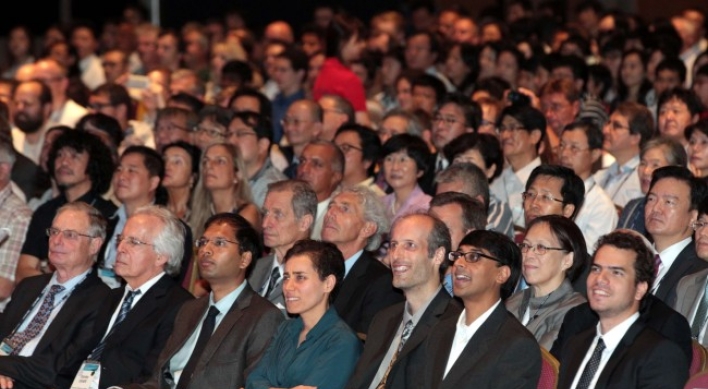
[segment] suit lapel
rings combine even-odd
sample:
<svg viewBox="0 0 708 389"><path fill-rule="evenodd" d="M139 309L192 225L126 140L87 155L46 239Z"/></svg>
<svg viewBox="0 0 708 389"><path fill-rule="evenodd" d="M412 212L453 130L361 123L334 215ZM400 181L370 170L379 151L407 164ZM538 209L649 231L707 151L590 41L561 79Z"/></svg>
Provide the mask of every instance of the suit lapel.
<svg viewBox="0 0 708 389"><path fill-rule="evenodd" d="M627 331L614 351L602 371L597 381L596 387L601 388L606 387L612 377L612 374L614 370L626 355L633 343L636 337L644 330L645 326L641 321L637 320Z"/></svg>
<svg viewBox="0 0 708 389"><path fill-rule="evenodd" d="M685 313L687 318L690 316L694 309L699 303L699 297L701 293L704 288L706 280L705 273L707 272L701 272L699 277L697 276L694 280L687 288L685 294L681 300L680 304L679 311Z"/></svg>
<svg viewBox="0 0 708 389"><path fill-rule="evenodd" d="M169 362L175 354L183 348L186 341L188 340L203 317L210 304L209 294L192 302L188 302L184 304L178 315L171 337L175 338L174 342L169 342L165 346L163 353L167 358L163 363L163 368L168 368Z"/></svg>
<svg viewBox="0 0 708 389"><path fill-rule="evenodd" d="M334 300L334 305L338 311L342 312L346 311L346 303L350 302L359 284L359 278L365 276L369 264L366 252L362 252L361 256L350 270L348 275L346 276L338 293Z"/></svg>
<svg viewBox="0 0 708 389"><path fill-rule="evenodd" d="M432 380L433 388L439 387L444 375L455 334L457 319L455 318L449 318L452 323L452 327L449 331L445 331L440 334L439 341L433 346L435 350L434 360L432 371Z"/></svg>
<svg viewBox="0 0 708 389"><path fill-rule="evenodd" d="M438 323L440 317L445 311L450 300L451 299L443 287L433 299L422 316L421 319L415 327L413 332L401 351L399 358L403 358L425 340L429 332L431 327Z"/></svg>
<svg viewBox="0 0 708 389"><path fill-rule="evenodd" d="M257 260L255 265L249 278L249 283L256 293L261 293L261 289L264 285L269 275L273 259L273 255L268 255Z"/></svg>
<svg viewBox="0 0 708 389"><path fill-rule="evenodd" d="M680 279L688 270L693 265L691 260L695 255L695 245L692 240L679 254L661 281L660 285L656 293L656 296L664 300L668 297L668 293L671 288L678 284Z"/></svg>
<svg viewBox="0 0 708 389"><path fill-rule="evenodd" d="M566 353L562 353L561 367L558 388L569 388L571 385L585 357L587 352L591 345L597 331L595 326L592 327L576 335L566 347L567 348L572 348L573 352Z"/></svg>
<svg viewBox="0 0 708 389"><path fill-rule="evenodd" d="M228 312L224 317L209 340L200 359L198 366L207 364L211 359L221 344L223 339L225 339L231 331L234 326L240 319L243 315L245 310L249 307L254 292L247 284ZM199 366L197 369L201 369Z"/></svg>

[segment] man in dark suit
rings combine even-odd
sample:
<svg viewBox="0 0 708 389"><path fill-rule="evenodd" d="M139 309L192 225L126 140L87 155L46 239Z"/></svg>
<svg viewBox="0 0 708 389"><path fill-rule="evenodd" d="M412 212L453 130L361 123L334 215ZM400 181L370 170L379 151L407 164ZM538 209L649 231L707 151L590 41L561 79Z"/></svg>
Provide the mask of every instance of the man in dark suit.
<svg viewBox="0 0 708 389"><path fill-rule="evenodd" d="M708 346L708 338L706 335L706 328L708 313L708 294L706 294L706 288L708 284L708 269L706 269L687 276L681 279L677 288L676 299L671 305L691 323L691 328L690 335L695 338L704 346ZM699 206L699 218L693 226L695 231L694 237L697 256L705 261L708 260L708 201L704 200Z"/></svg>
<svg viewBox="0 0 708 389"><path fill-rule="evenodd" d="M322 239L336 245L345 259L345 279L334 298L333 305L342 319L361 337L366 335L373 316L387 306L403 301L403 294L392 286L392 277L389 269L371 255L370 251L376 250L380 245L384 233L388 231L389 223L382 203L372 191L364 187L355 187L343 190L334 196L325 215L322 232Z"/></svg>
<svg viewBox="0 0 708 389"><path fill-rule="evenodd" d="M143 384L131 384L122 387L134 389L153 389L169 387L178 389L217 388L239 388L245 386L245 378L261 358L279 325L285 319L280 311L252 290L245 278L246 271L253 258L260 255L259 238L257 233L243 217L229 212L213 215L206 223L206 228L201 238L197 240L199 269L202 276L209 283L211 290L210 294L199 299L186 302L178 313L173 331L159 357L151 379Z"/></svg>
<svg viewBox="0 0 708 389"><path fill-rule="evenodd" d="M270 184L262 209L263 213L262 227L264 245L271 249L271 254L257 260L248 278L249 285L261 296L266 298L280 309L283 315L287 315L282 290L283 260L287 251L299 240L309 238L317 210L317 197L310 185L303 181L297 180L288 180Z"/></svg>
<svg viewBox="0 0 708 389"><path fill-rule="evenodd" d="M588 298L590 306L599 317L598 326L572 336L561 350L559 384L560 389L614 388L682 388L688 378L689 361L677 345L650 328L641 320L639 310L641 301L647 293L654 277L654 265L651 252L640 238L631 233L616 231L600 238L594 255L590 274L587 280Z"/></svg>
<svg viewBox="0 0 708 389"><path fill-rule="evenodd" d="M95 344L93 329L98 311L107 298L109 290L91 269L105 237L106 222L98 210L84 203L68 203L59 209L47 233L49 237L49 261L57 270L52 274L29 277L19 284L12 295L12 299L0 317L0 338L2 342L0 354L0 388L12 387L16 389L46 387L68 388L75 373Z"/></svg>
<svg viewBox="0 0 708 389"><path fill-rule="evenodd" d="M115 271L127 284L124 288L112 290L110 298L99 314L94 332L101 335L100 341L92 351L75 378L76 383L82 380L96 380L100 389L123 383L142 382L149 379L159 355L172 331L175 317L184 302L192 299L191 295L169 276L178 273L183 253L184 230L179 221L168 209L153 206L140 209L129 218L117 244ZM100 374L94 373L100 369Z"/></svg>
<svg viewBox="0 0 708 389"><path fill-rule="evenodd" d="M515 243L505 235L492 231L476 230L464 237L457 251L451 252L448 258L453 261L453 289L455 296L462 300L465 308L460 315L443 320L431 330L426 342L427 360L423 388L443 389L482 388L517 388L536 389L541 371L541 356L540 347L531 333L506 310L503 301L512 293L521 272L521 252ZM394 273L410 271L406 265L399 268L393 267Z"/></svg>
<svg viewBox="0 0 708 389"><path fill-rule="evenodd" d="M419 214L401 217L394 225L391 235L391 249L389 253L392 267L400 269L401 266L407 266L406 271L394 271L393 285L401 289L405 295L406 301L384 309L375 316L371 324L365 347L354 372L347 385L348 389L365 389L382 387L403 389L417 387L422 384L422 373L428 361L424 352L424 342L433 327L441 320L448 318L458 319L461 310L459 305L441 286L440 274L447 264L446 256L450 249L450 235L444 223L435 217ZM408 241L416 243L413 250L404 250L402 245ZM409 320L409 334L407 339L402 338Z"/></svg>
<svg viewBox="0 0 708 389"><path fill-rule="evenodd" d="M645 219L646 229L653 239L659 256L655 257L656 277L651 292L667 304L671 304L676 298L676 288L681 278L699 271L708 268L708 263L697 257L692 236L693 231L691 227L692 223L696 221L698 214L698 206L706 191L706 185L704 181L694 177L692 173L684 167L672 166L667 166L654 171L650 188L646 198Z"/></svg>

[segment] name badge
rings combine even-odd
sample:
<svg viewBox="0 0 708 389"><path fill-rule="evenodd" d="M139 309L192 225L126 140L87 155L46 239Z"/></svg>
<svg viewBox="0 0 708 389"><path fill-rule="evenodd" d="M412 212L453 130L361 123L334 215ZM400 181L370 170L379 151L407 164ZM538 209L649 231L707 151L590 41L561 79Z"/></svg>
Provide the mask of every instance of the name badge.
<svg viewBox="0 0 708 389"><path fill-rule="evenodd" d="M100 362L94 361L84 361L71 386L71 389L98 389L100 378Z"/></svg>
<svg viewBox="0 0 708 389"><path fill-rule="evenodd" d="M4 341L0 343L0 356L7 356L11 354L14 349L14 348Z"/></svg>

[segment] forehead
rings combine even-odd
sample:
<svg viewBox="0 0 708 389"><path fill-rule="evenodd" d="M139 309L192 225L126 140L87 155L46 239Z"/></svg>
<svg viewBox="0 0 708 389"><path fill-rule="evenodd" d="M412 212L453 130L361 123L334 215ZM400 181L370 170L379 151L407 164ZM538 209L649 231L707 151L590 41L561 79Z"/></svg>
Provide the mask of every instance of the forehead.
<svg viewBox="0 0 708 389"><path fill-rule="evenodd" d="M302 117L309 116L310 114L310 110L307 104L303 102L293 103L287 110L287 115L294 116ZM322 105L321 101L319 105Z"/></svg>
<svg viewBox="0 0 708 389"><path fill-rule="evenodd" d="M19 85L16 90L16 95L21 95L24 97L39 97L40 91L41 89L39 84L35 82L24 82Z"/></svg>
<svg viewBox="0 0 708 389"><path fill-rule="evenodd" d="M156 234L157 231L156 228L161 227L161 223L159 219L151 215L141 214L129 217L123 231L138 232L142 235L151 235Z"/></svg>
<svg viewBox="0 0 708 389"><path fill-rule="evenodd" d="M275 60L275 64L280 67L288 68L288 69L292 68L291 63L291 62L288 58L280 57L276 57Z"/></svg>
<svg viewBox="0 0 708 389"><path fill-rule="evenodd" d="M71 209L67 209L58 213L55 217L52 224L53 227L64 229L83 230L87 229L89 226L89 221L88 217L84 212L76 210Z"/></svg>
<svg viewBox="0 0 708 389"><path fill-rule="evenodd" d="M425 34L417 34L413 36L411 36L408 40L408 46L414 45L419 46L426 46L426 48L430 44L428 36Z"/></svg>
<svg viewBox="0 0 708 389"><path fill-rule="evenodd" d="M544 94L541 100L545 103L554 103L559 104L557 103L569 104L569 101L563 93L552 93Z"/></svg>
<svg viewBox="0 0 708 389"><path fill-rule="evenodd" d="M670 178L663 178L658 181L651 187L650 192L659 195L670 195L685 199L690 199L690 188L689 184L681 180Z"/></svg>
<svg viewBox="0 0 708 389"><path fill-rule="evenodd" d="M362 206L361 201L358 195L352 193L346 192L348 193L341 193L335 197L332 201L333 204L350 205L354 206L358 209Z"/></svg>
<svg viewBox="0 0 708 389"><path fill-rule="evenodd" d="M233 108L238 111L249 110L256 112L260 112L260 102L256 97L252 96L240 96L235 99L233 104Z"/></svg>
<svg viewBox="0 0 708 389"><path fill-rule="evenodd" d="M630 250L620 249L611 245L604 245L598 249L593 259L593 264L604 266L621 267L633 274L634 272L634 263L636 259L636 253Z"/></svg>
<svg viewBox="0 0 708 389"><path fill-rule="evenodd" d="M564 182L562 179L556 177L545 175L538 175L535 179L530 186L530 189L534 189L540 191L546 191L556 193L560 193Z"/></svg>
<svg viewBox="0 0 708 389"><path fill-rule="evenodd" d="M335 142L338 143L349 143L355 145L356 145L362 142L357 132L351 131L344 131L335 136Z"/></svg>
<svg viewBox="0 0 708 389"><path fill-rule="evenodd" d="M382 126L390 130L396 130L402 133L406 132L406 128L408 124L408 120L406 118L399 116L391 116L382 121Z"/></svg>
<svg viewBox="0 0 708 389"><path fill-rule="evenodd" d="M674 97L669 100L663 104L660 108L664 108L682 110L688 110L688 107L686 103L682 100L676 97Z"/></svg>
<svg viewBox="0 0 708 389"><path fill-rule="evenodd" d="M125 165L145 167L144 161L144 157L141 154L137 153L128 153L130 154L125 154L121 157L120 162L121 165Z"/></svg>
<svg viewBox="0 0 708 389"><path fill-rule="evenodd" d="M236 237L236 231L233 227L228 224L224 222L218 222L216 223L210 224L208 228L204 231L203 236L208 237L221 237L230 239Z"/></svg>
<svg viewBox="0 0 708 389"><path fill-rule="evenodd" d="M446 103L439 109L439 113L450 114L458 116L463 116L463 112L461 107L454 103Z"/></svg>
<svg viewBox="0 0 708 389"><path fill-rule="evenodd" d="M451 220L452 218L456 218L458 221L463 219L462 209L460 205L456 203L449 203L451 204L437 205L430 208L430 213L443 221Z"/></svg>
<svg viewBox="0 0 708 389"><path fill-rule="evenodd" d="M308 144L302 152L302 156L311 159L316 159L326 161L331 161L334 157L334 152L333 147L327 145L313 144Z"/></svg>
<svg viewBox="0 0 708 389"><path fill-rule="evenodd" d="M575 129L571 130L567 130L563 131L562 135L562 139L565 140L579 142L583 143L587 143L588 140L587 135L582 129Z"/></svg>
<svg viewBox="0 0 708 389"><path fill-rule="evenodd" d="M312 261L308 255L296 255L291 257L285 262L284 267L286 272L294 272L292 271L301 272L315 272L314 265Z"/></svg>
<svg viewBox="0 0 708 389"><path fill-rule="evenodd" d="M212 146L208 148L206 152L206 156L230 156L230 155L226 147L222 146L224 145L217 144Z"/></svg>
<svg viewBox="0 0 708 389"><path fill-rule="evenodd" d="M626 122L628 121L628 118L624 115L617 111L615 111L610 115L610 119L611 121Z"/></svg>
<svg viewBox="0 0 708 389"><path fill-rule="evenodd" d="M400 241L407 240L417 241L421 242L426 240L432 229L432 222L429 217L425 217L421 215L415 215L402 219L396 223L391 232L391 236L392 240Z"/></svg>
<svg viewBox="0 0 708 389"><path fill-rule="evenodd" d="M283 190L279 191L269 191L266 196L264 203L264 208L271 208L283 210L286 209L292 209L292 202L293 192L290 190Z"/></svg>

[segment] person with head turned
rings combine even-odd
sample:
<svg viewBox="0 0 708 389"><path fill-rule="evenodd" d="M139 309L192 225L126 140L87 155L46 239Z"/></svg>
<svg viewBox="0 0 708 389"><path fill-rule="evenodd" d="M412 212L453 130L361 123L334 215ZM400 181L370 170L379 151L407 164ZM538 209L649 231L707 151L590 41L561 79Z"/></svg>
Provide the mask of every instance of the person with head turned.
<svg viewBox="0 0 708 389"><path fill-rule="evenodd" d="M463 237L458 250L448 253L448 259L453 267L453 294L462 301L464 308L459 315L443 320L434 327L426 342L429 363L425 367L425 387L452 388L536 388L541 370L541 354L539 346L532 334L504 307L504 302L513 291L521 271L521 253L519 248L508 236L492 231L476 230Z"/></svg>
<svg viewBox="0 0 708 389"><path fill-rule="evenodd" d="M284 257L283 292L288 313L297 317L282 324L279 328L263 358L249 375L246 384L246 389L255 389L309 387L339 389L343 388L353 371L361 350L361 343L346 323L340 319L331 303L332 299L344 276L344 261L341 253L334 244L306 239L295 243Z"/></svg>

